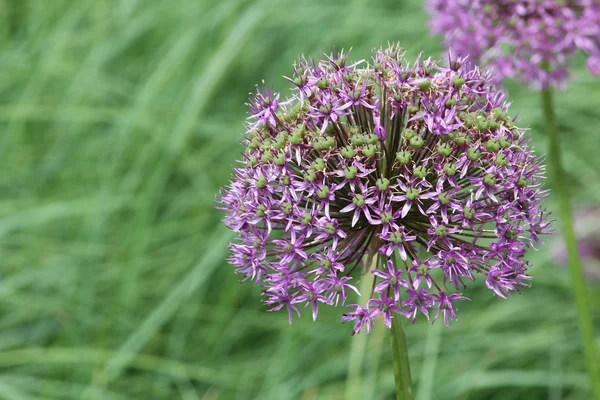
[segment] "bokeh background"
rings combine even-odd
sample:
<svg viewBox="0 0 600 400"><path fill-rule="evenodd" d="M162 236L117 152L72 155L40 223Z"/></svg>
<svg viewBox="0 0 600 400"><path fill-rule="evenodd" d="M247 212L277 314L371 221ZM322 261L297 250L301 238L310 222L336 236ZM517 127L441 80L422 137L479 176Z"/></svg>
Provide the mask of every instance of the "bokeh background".
<svg viewBox="0 0 600 400"><path fill-rule="evenodd" d="M368 58L372 48L399 40L413 59L420 52L439 58L441 54L440 38L430 38L421 0L261 0L0 0L0 400L48 399L319 400L358 400L393 399L393 378L388 334L379 323L371 335L350 337L351 326L340 324L341 310L323 308L315 325L307 314L290 326L286 315L266 313L256 287L241 284L225 262L230 235L220 221L222 214L213 209L215 195L226 182L238 153L247 96L263 78L284 93L290 86L284 79L298 53L317 57L336 48L353 48L351 58ZM417 399L590 399L589 383L585 374L568 271L558 265L559 238L556 234L541 251L531 253L533 286L522 295L500 302L480 282L466 293L474 300L461 305L460 320L449 329L420 322L407 328ZM572 194L579 208L600 204L600 81L588 77L579 59L569 89L556 98ZM538 96L516 85L508 85L513 112L530 131L540 152L546 151ZM589 282L596 328L600 328L600 289L597 282ZM600 230L600 223L586 214L589 231ZM556 201L551 195L546 204L552 210Z"/></svg>

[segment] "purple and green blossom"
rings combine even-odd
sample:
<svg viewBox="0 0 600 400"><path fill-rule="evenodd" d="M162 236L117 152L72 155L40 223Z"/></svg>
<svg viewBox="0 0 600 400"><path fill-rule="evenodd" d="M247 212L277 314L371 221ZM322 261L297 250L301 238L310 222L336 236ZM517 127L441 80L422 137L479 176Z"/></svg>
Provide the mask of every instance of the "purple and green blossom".
<svg viewBox="0 0 600 400"><path fill-rule="evenodd" d="M494 294L503 299L529 285L528 264L523 257L539 236L549 232L548 214L540 204L548 192L542 189L545 171L541 157L535 155L524 130L508 114L509 105L486 73L461 59L450 56L446 67L428 58L409 64L399 46L376 50L372 62L361 61L349 64L345 54L336 52L319 61L302 58L293 67L292 90L288 96L260 88L250 99L247 129L243 142L244 152L228 186L221 191L218 207L226 212L225 224L239 236L230 246L230 262L236 273L260 286L269 311L287 310L290 320L307 308L316 320L320 306L339 306L347 309L341 320L354 323L353 335L365 327L368 333L376 317L382 316L387 327L396 314L414 321L418 315L434 320L440 317L446 325L457 316L457 301L468 300L462 293L468 283L479 277ZM375 279L371 292L361 293L363 306L348 303L350 293L367 273Z"/></svg>

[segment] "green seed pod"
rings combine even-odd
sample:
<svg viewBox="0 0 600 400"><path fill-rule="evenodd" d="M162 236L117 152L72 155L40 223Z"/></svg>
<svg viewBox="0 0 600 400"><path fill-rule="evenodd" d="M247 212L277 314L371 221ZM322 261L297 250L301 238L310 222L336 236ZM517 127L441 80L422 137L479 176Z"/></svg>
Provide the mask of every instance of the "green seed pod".
<svg viewBox="0 0 600 400"><path fill-rule="evenodd" d="M365 205L365 200L363 195L359 194L358 194L353 198L353 202L357 207L361 207Z"/></svg>
<svg viewBox="0 0 600 400"><path fill-rule="evenodd" d="M463 86L465 82L464 78L460 77L459 75L455 75L452 79L452 83L455 88L459 89Z"/></svg>
<svg viewBox="0 0 600 400"><path fill-rule="evenodd" d="M494 175L492 174L486 174L484 177L484 184L488 186L494 186L496 183L496 179Z"/></svg>
<svg viewBox="0 0 600 400"><path fill-rule="evenodd" d="M341 149L341 154L344 158L349 159L354 157L354 149L351 144Z"/></svg>
<svg viewBox="0 0 600 400"><path fill-rule="evenodd" d="M413 175L421 179L425 179L428 173L426 167L419 165L420 166L415 166L413 169Z"/></svg>
<svg viewBox="0 0 600 400"><path fill-rule="evenodd" d="M445 143L443 143L439 145L437 149L438 154L439 154L446 157L451 155L450 154L452 153L452 149L449 144Z"/></svg>
<svg viewBox="0 0 600 400"><path fill-rule="evenodd" d="M469 207L465 207L463 210L463 214L465 218L470 220L470 219L474 218L475 214L475 210L473 208Z"/></svg>
<svg viewBox="0 0 600 400"><path fill-rule="evenodd" d="M485 144L485 147L488 152L496 152L500 149L500 145L497 141L493 139L489 139Z"/></svg>
<svg viewBox="0 0 600 400"><path fill-rule="evenodd" d="M402 137L407 140L409 140L417 135L417 132L411 129L404 129L402 133Z"/></svg>
<svg viewBox="0 0 600 400"><path fill-rule="evenodd" d="M443 170L447 175L452 176L456 174L456 169L457 171L456 165L453 163L447 163L443 165Z"/></svg>
<svg viewBox="0 0 600 400"><path fill-rule="evenodd" d="M325 161L321 158L317 158L311 165L311 166L313 169L318 171L326 169L325 168Z"/></svg>
<svg viewBox="0 0 600 400"><path fill-rule="evenodd" d="M416 199L419 195L419 190L415 188L408 188L406 192L406 197L407 199L412 201Z"/></svg>
<svg viewBox="0 0 600 400"><path fill-rule="evenodd" d="M377 178L376 185L380 191L384 191L389 187L390 183L390 181L386 178L383 177L378 179Z"/></svg>
<svg viewBox="0 0 600 400"><path fill-rule="evenodd" d="M396 160L402 165L407 165L410 161L411 157L411 153L407 151L401 151L396 154Z"/></svg>
<svg viewBox="0 0 600 400"><path fill-rule="evenodd" d="M371 158L375 156L376 151L376 147L374 145L368 144L370 145L366 145L362 150L364 156Z"/></svg>
<svg viewBox="0 0 600 400"><path fill-rule="evenodd" d="M317 192L318 197L322 199L327 198L330 192L330 191L329 187L325 186L321 186Z"/></svg>
<svg viewBox="0 0 600 400"><path fill-rule="evenodd" d="M431 81L428 79L425 80L419 83L418 84L419 89L423 91L426 91L430 89L432 85Z"/></svg>
<svg viewBox="0 0 600 400"><path fill-rule="evenodd" d="M508 161L503 153L498 153L496 156L495 160L495 164L498 166L506 166L508 165Z"/></svg>
<svg viewBox="0 0 600 400"><path fill-rule="evenodd" d="M417 150L423 147L424 143L424 141L422 137L420 136L416 136L412 138L411 138L409 143L412 148L416 150Z"/></svg>
<svg viewBox="0 0 600 400"><path fill-rule="evenodd" d="M467 153L467 157L472 161L480 159L481 153L478 149L472 147L468 149Z"/></svg>
<svg viewBox="0 0 600 400"><path fill-rule="evenodd" d="M255 183L255 187L259 189L260 189L264 188L267 184L267 180L264 176L260 176L256 181Z"/></svg>
<svg viewBox="0 0 600 400"><path fill-rule="evenodd" d="M356 167L352 166L349 167L344 169L344 175L346 179L354 179L356 176L358 171Z"/></svg>

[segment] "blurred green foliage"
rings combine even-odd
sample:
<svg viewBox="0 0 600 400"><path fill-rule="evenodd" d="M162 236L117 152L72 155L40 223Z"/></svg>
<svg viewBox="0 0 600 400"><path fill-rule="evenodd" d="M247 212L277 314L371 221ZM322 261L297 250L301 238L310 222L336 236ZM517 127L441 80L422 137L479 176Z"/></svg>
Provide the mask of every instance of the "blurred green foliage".
<svg viewBox="0 0 600 400"><path fill-rule="evenodd" d="M221 0L0 0L0 400L48 399L261 399L392 399L393 382L387 332L379 325L370 336L350 337L351 326L340 324L341 311L324 309L315 325L305 316L289 327L286 315L266 313L257 288L240 284L226 263L226 245L231 236L220 223L222 215L213 209L215 195L226 182L237 155L247 95L262 78L283 92L289 87L284 78L298 54L317 57L333 48L352 48L352 58L368 58L371 48L400 40L412 59L421 51L438 58L440 52L439 39L429 37L421 1ZM474 300L461 306L460 321L449 329L420 322L407 328L418 399L587 399L589 395L567 271L555 266L551 250L557 245L557 236L542 251L532 254L534 285L525 294L506 301L497 301L481 283L467 293ZM578 61L577 78L557 100L573 194L578 204L597 204L600 199L600 82L588 77ZM541 153L544 145L537 95L511 84L512 111L530 128ZM598 285L592 286L596 326L600 325Z"/></svg>

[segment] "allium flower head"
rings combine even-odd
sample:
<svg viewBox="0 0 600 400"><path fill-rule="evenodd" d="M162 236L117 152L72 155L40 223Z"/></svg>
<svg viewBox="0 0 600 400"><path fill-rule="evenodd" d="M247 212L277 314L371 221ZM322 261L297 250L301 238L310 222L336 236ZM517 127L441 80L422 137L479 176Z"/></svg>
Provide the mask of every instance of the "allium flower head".
<svg viewBox="0 0 600 400"><path fill-rule="evenodd" d="M244 153L230 183L220 194L218 208L226 210L225 224L239 235L231 247L230 263L243 278L261 286L270 311L286 309L290 317L309 307L315 320L322 305L350 307L342 320L355 322L354 334L363 327L369 331L375 318L381 314L387 327L395 314L414 320L419 315L448 322L456 317L456 301L467 299L459 292L479 275L497 296L504 298L528 285L527 263L522 256L548 229L547 214L539 205L547 193L541 189L544 170L523 132L507 114L508 105L502 93L489 84L489 76L460 59L450 59L446 68L429 59L409 65L398 46L376 51L372 63L347 61L347 55L334 53L319 62L301 58L294 68L292 93L287 98L264 88L251 97ZM348 303L351 292L357 292L356 282L367 274L373 274L374 284L362 306Z"/></svg>
<svg viewBox="0 0 600 400"><path fill-rule="evenodd" d="M554 87L562 88L568 76L568 65L578 49L588 54L587 65L592 74L600 75L600 0L428 0L427 4L431 19L430 26L433 33L445 35L445 44L462 56L470 56L473 61L482 62L495 70L497 78L502 79L506 77L515 78L538 89Z"/></svg>

